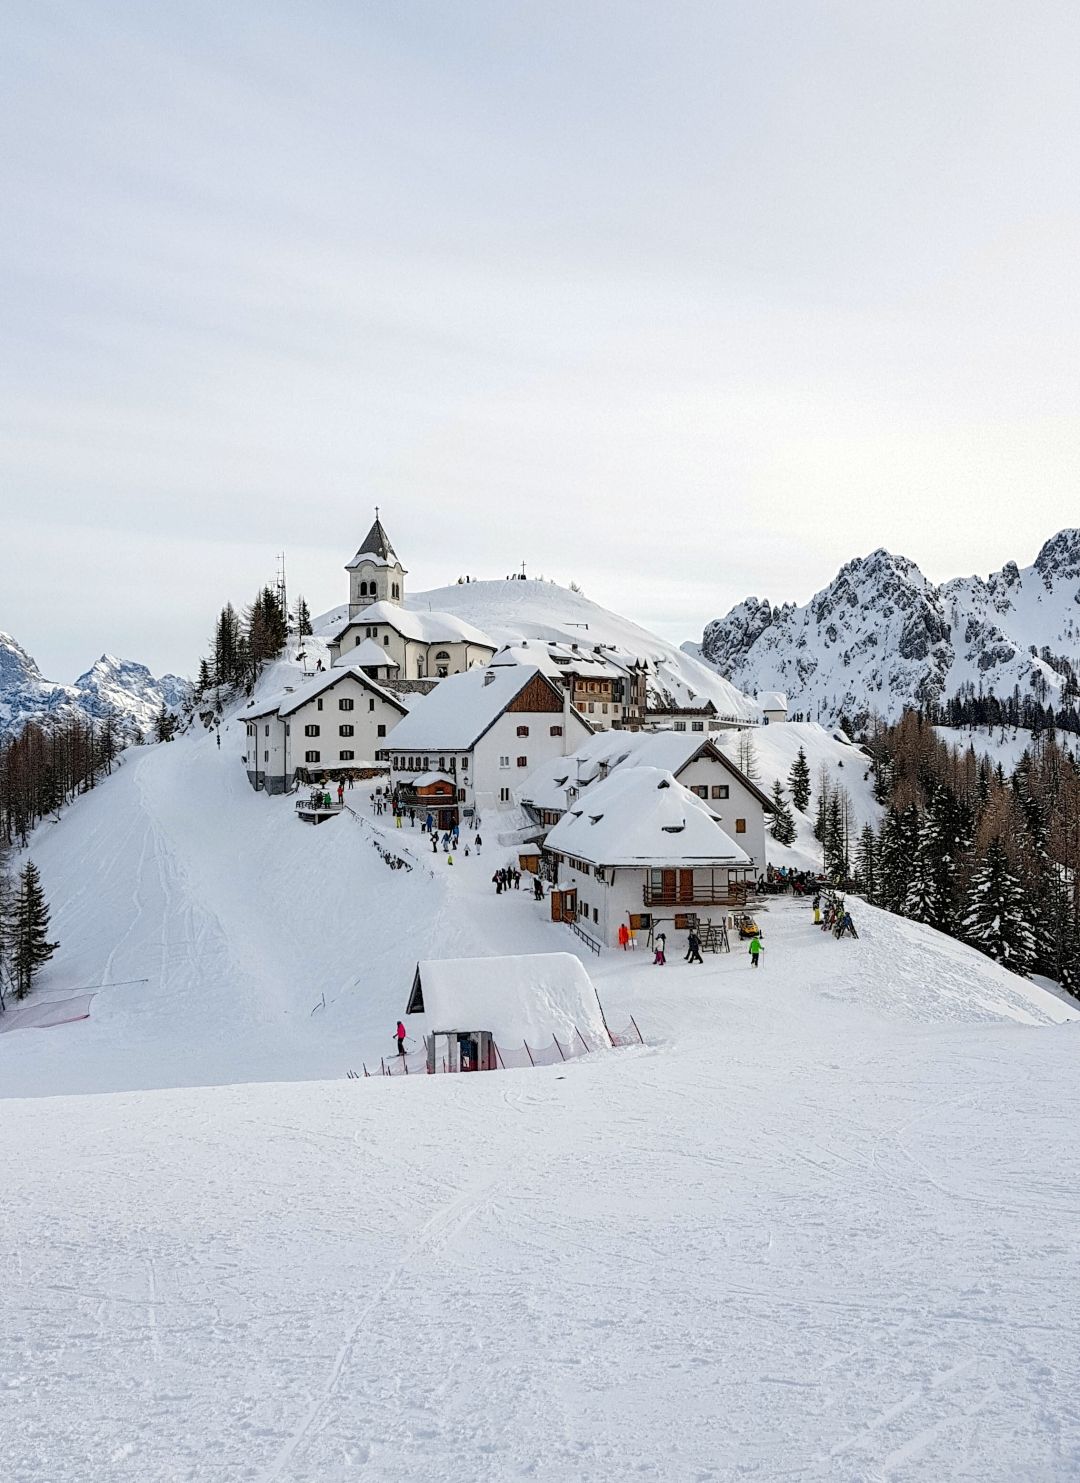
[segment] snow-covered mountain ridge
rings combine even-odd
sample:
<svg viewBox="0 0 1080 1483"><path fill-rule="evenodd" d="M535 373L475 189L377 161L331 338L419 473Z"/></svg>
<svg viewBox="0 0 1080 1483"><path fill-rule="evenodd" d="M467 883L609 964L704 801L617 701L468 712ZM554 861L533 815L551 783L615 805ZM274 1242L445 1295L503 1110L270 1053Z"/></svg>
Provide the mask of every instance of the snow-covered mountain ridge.
<svg viewBox="0 0 1080 1483"><path fill-rule="evenodd" d="M1057 707L1068 679L1066 665L1080 668L1080 529L1064 529L1045 543L1032 565L1021 569L1012 561L985 579L975 575L933 585L913 561L880 548L843 566L834 580L803 606L749 597L706 626L700 645L684 644L684 651L707 662L743 690L777 689L787 693L790 709L830 723L845 713L858 720L874 712L895 719L906 706L949 699L964 687L1004 697L1015 687ZM1048 651L1049 659L1031 655L1031 648Z"/></svg>
<svg viewBox="0 0 1080 1483"><path fill-rule="evenodd" d="M46 679L32 656L10 635L0 631L0 740L18 733L28 721L63 721L78 717L102 718L111 711L128 733L148 731L163 702L169 710L178 710L190 694L190 683L174 674L155 678L146 666L104 654L73 683L66 685Z"/></svg>

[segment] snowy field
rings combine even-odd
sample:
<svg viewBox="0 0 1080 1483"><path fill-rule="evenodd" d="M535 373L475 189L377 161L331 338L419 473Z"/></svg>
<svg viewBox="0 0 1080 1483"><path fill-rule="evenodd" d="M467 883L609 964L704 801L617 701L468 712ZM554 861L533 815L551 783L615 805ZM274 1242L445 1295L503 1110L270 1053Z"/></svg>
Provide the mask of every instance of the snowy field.
<svg viewBox="0 0 1080 1483"><path fill-rule="evenodd" d="M106 980L82 1023L0 1034L6 1197L0 1209L6 1275L0 1312L0 1478L6 1483L472 1480L1072 1480L1080 1476L1078 1165L1080 1027L1067 1004L927 929L854 904L861 939L839 943L811 928L808 909L781 902L764 917L766 954L757 972L740 951L687 966L675 940L666 969L627 954L585 959L613 1025L634 1014L648 1043L548 1068L469 1077L345 1080L345 1069L387 1053L417 957L571 950L577 940L523 893L496 898L489 875L511 852L493 847L450 868L415 837L366 817L305 829L288 801L251 795L229 742L218 752L205 737L142 750L34 844L65 944L37 998L50 1001ZM390 872L370 842L376 835L417 860L413 872Z"/></svg>

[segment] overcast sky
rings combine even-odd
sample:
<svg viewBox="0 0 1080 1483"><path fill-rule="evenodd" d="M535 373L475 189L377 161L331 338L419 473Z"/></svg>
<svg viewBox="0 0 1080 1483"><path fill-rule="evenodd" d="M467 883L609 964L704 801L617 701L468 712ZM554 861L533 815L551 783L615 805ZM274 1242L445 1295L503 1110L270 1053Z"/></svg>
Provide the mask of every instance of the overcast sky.
<svg viewBox="0 0 1080 1483"><path fill-rule="evenodd" d="M659 2L428 3L12 3L6 6L1 65L0 619L56 679L69 680L104 650L190 673L223 600L245 601L287 551L291 581L318 611L345 598L344 571L379 504L415 591L470 573L498 577L522 561L679 640L750 593L805 602L850 557L883 545L914 558L934 580L1032 560L1044 538L1079 519L1080 7L1075 3Z"/></svg>

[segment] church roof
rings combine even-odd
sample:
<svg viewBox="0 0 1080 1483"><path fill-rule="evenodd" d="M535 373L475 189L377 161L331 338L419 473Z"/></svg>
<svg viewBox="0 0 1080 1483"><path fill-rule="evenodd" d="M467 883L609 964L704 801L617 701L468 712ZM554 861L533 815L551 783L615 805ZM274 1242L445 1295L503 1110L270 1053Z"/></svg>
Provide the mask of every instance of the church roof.
<svg viewBox="0 0 1080 1483"><path fill-rule="evenodd" d="M377 564L401 565L377 514L370 530L355 556L347 565L346 570L356 567L363 561L373 561Z"/></svg>

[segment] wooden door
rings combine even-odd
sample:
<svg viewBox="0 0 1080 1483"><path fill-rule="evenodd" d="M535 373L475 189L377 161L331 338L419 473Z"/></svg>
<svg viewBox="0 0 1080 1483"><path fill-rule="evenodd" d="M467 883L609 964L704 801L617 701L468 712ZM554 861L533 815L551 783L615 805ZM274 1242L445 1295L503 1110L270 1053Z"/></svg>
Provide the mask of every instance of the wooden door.
<svg viewBox="0 0 1080 1483"><path fill-rule="evenodd" d="M679 901L692 903L694 895L694 874L693 869L679 869Z"/></svg>
<svg viewBox="0 0 1080 1483"><path fill-rule="evenodd" d="M676 879L676 872L671 869L664 869L661 873L661 900L666 903L675 901Z"/></svg>

